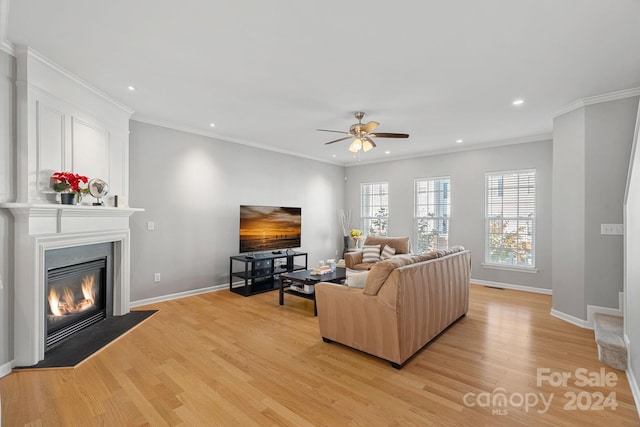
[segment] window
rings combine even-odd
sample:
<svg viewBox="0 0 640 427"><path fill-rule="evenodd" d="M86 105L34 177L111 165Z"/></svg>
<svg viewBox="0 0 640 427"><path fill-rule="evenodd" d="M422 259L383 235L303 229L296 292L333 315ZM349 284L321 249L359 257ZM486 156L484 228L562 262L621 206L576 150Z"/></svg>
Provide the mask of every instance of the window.
<svg viewBox="0 0 640 427"><path fill-rule="evenodd" d="M363 224L363 230L365 234L377 236L387 236L388 218L389 214L388 203L388 182L379 182L377 183L365 183L361 184L361 216Z"/></svg>
<svg viewBox="0 0 640 427"><path fill-rule="evenodd" d="M450 177L443 177L439 178L419 179L414 181L414 191L415 205L414 214L415 246L417 254L434 250L448 248L449 240L450 206Z"/></svg>
<svg viewBox="0 0 640 427"><path fill-rule="evenodd" d="M536 195L535 189L536 175L535 170L486 173L486 247L485 260L487 264L501 265L517 267L534 268L535 264L535 251Z"/></svg>

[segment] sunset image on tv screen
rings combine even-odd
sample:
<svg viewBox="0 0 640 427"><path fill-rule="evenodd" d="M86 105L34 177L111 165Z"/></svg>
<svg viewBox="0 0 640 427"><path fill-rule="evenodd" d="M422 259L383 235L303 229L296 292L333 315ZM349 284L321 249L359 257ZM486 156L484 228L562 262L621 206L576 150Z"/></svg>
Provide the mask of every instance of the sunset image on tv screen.
<svg viewBox="0 0 640 427"><path fill-rule="evenodd" d="M294 248L300 247L301 235L301 208L260 206L240 206L240 252L252 252Z"/></svg>

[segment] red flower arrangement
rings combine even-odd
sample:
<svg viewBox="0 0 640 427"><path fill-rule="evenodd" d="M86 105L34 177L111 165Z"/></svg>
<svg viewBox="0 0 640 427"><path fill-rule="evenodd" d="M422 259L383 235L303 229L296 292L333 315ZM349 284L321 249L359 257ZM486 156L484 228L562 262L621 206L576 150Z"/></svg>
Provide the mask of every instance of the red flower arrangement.
<svg viewBox="0 0 640 427"><path fill-rule="evenodd" d="M88 184L88 177L70 172L54 172L51 177L53 181L53 189L58 192L71 193L77 193L80 195L88 193L88 188L80 188L81 183Z"/></svg>

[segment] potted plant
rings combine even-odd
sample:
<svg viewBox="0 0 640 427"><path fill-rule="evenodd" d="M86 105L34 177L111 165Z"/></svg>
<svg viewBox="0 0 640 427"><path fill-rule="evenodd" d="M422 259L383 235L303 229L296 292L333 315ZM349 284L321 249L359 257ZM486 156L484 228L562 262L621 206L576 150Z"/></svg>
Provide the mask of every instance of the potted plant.
<svg viewBox="0 0 640 427"><path fill-rule="evenodd" d="M363 231L358 229L352 229L350 232L350 236L354 243L354 248L358 248L358 242L364 238Z"/></svg>
<svg viewBox="0 0 640 427"><path fill-rule="evenodd" d="M83 194L88 194L88 187L81 187L81 184L87 184L89 179L85 176L70 172L54 172L51 177L52 181L52 188L57 192L61 193L61 204L77 204L81 199Z"/></svg>

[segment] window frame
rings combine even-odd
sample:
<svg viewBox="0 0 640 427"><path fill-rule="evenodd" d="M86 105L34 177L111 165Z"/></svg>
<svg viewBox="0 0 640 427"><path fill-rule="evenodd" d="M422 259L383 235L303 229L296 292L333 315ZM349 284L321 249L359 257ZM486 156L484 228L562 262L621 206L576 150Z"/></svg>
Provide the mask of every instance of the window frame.
<svg viewBox="0 0 640 427"><path fill-rule="evenodd" d="M360 221L363 232L365 235L380 236L388 236L389 230L388 231L389 223L389 181L375 181L373 182L360 183ZM373 186L376 185L382 185L386 186L386 207L381 202L380 204L381 208L386 210L386 215L365 215L364 194L364 188ZM376 220L384 220L382 227L384 234L375 234L371 233L371 224ZM380 192L371 197L380 197L385 196L385 193ZM367 208L375 207L376 205L372 204L367 206ZM368 194L373 195L372 190Z"/></svg>
<svg viewBox="0 0 640 427"><path fill-rule="evenodd" d="M485 172L485 221L484 225L485 237L485 253L483 267L488 268L511 270L530 272L534 273L538 271L536 267L536 243L538 199L537 178L537 170L534 168L501 171ZM518 213L518 216L509 216L489 217L489 190L489 178L499 176L512 175L517 173L519 182L520 175L533 174L533 217L527 217L519 216L520 210L520 187L518 187L518 203L515 208ZM522 234L530 236L530 242L531 248L529 252L530 254L531 264L498 262L491 258L490 227L491 219L502 218L503 220L526 221L531 221L530 232ZM516 232L516 236L520 237L521 233Z"/></svg>
<svg viewBox="0 0 640 427"><path fill-rule="evenodd" d="M413 191L414 195L413 224L413 231L415 244L413 245L417 253L424 252L421 248L422 245L418 228L421 219L437 220L438 222L442 221L446 221L446 246L439 246L440 239L437 239L435 247L431 248L427 246L426 251L431 250L445 249L449 247L450 242L449 238L451 226L451 175L444 175L446 176L441 176L421 178L414 179L414 187ZM436 204L439 206L445 206L448 212L448 216L435 216L431 217L418 215L418 187L419 183L427 182L444 181L446 180L446 197L447 201L446 205L442 204ZM442 189L437 191L443 191Z"/></svg>

